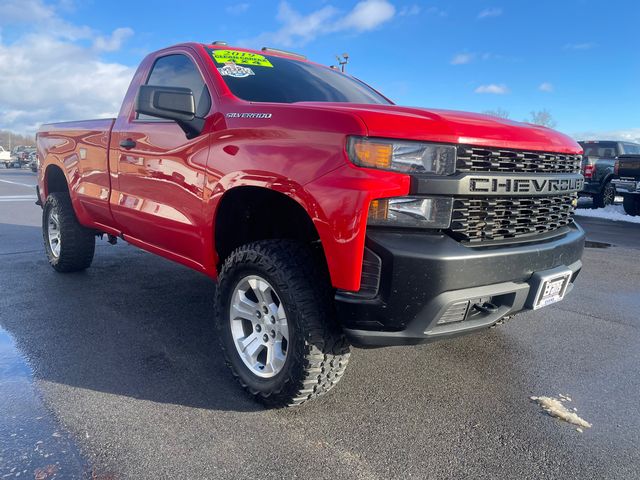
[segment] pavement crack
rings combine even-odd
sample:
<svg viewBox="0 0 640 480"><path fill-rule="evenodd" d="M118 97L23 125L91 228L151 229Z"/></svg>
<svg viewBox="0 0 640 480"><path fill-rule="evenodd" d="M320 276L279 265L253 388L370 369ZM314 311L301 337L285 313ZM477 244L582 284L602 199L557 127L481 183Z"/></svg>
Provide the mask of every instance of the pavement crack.
<svg viewBox="0 0 640 480"><path fill-rule="evenodd" d="M566 308L562 308L558 306L554 306L553 308L560 311L577 314L594 319L603 321L609 323L613 323L617 325L627 326L632 328L637 329L638 327L632 324L616 321L609 318L605 318L587 313L578 311L572 309Z"/></svg>
<svg viewBox="0 0 640 480"><path fill-rule="evenodd" d="M0 253L0 256L17 255L21 254L36 253L42 252L41 248L37 250L32 250L13 252L8 252Z"/></svg>

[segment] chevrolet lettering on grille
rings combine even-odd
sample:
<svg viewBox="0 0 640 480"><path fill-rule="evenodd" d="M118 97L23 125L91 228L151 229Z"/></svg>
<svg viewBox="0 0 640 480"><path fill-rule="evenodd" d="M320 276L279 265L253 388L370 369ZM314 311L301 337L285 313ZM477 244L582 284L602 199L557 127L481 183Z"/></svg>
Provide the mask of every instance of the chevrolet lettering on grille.
<svg viewBox="0 0 640 480"><path fill-rule="evenodd" d="M583 188L584 180L580 173L550 175L546 174L509 174L497 173L475 174L470 173L442 178L426 177L416 177L412 179L412 192L418 194L425 194L484 197L511 196L552 196L576 193Z"/></svg>
<svg viewBox="0 0 640 480"><path fill-rule="evenodd" d="M571 192L576 192L582 189L584 181L581 176L548 178L532 177L520 177L516 176L508 177L504 176L500 177L474 177L467 177L469 193L475 194L488 193L498 195L546 195L561 194Z"/></svg>

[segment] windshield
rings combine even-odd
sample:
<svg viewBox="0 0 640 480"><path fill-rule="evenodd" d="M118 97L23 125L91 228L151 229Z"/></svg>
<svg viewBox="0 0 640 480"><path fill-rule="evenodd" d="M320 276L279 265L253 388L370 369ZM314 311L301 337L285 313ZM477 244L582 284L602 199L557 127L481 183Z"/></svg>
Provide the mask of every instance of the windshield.
<svg viewBox="0 0 640 480"><path fill-rule="evenodd" d="M605 142L578 142L582 147L584 151L583 156L606 158L615 158L617 155L617 142L603 141Z"/></svg>
<svg viewBox="0 0 640 480"><path fill-rule="evenodd" d="M388 100L363 83L338 71L301 61L269 55L260 55L242 51L207 49L224 81L235 96L244 100L254 102L265 102L288 103L309 101L320 102L339 102L377 104L391 104Z"/></svg>

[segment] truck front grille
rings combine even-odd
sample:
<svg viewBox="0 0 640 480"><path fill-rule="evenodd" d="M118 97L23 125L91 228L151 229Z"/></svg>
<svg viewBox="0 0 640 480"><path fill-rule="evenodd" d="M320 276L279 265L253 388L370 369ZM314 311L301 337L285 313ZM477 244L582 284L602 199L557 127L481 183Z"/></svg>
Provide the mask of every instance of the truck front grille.
<svg viewBox="0 0 640 480"><path fill-rule="evenodd" d="M475 243L487 241L512 239L549 232L570 224L575 210L574 202L577 198L577 194L543 197L500 197L484 198L458 197L454 199L452 222L449 231L452 237L462 242Z"/></svg>
<svg viewBox="0 0 640 480"><path fill-rule="evenodd" d="M525 173L576 173L580 172L581 155L577 155L543 152L519 151L501 149L466 146L459 146L457 153L457 171L462 172L502 172Z"/></svg>

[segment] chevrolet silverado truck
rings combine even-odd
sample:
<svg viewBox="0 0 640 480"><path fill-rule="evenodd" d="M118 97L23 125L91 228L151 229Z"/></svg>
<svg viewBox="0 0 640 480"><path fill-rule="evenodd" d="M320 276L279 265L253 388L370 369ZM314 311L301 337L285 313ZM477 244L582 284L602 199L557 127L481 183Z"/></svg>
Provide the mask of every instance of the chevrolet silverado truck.
<svg viewBox="0 0 640 480"><path fill-rule="evenodd" d="M621 155L616 161L614 167L614 171L617 178L613 180L618 193L623 196L623 208L628 215L635 216L640 215L640 151L635 155Z"/></svg>
<svg viewBox="0 0 640 480"><path fill-rule="evenodd" d="M213 315L226 362L239 382L253 397L270 406L298 405L330 390L343 376L352 345L368 347L417 344L483 329L518 311L542 308L565 297L581 270L584 233L572 219L582 185L580 146L567 136L546 128L472 113L402 107L359 80L295 54L267 48L257 51L214 44L184 43L152 53L144 59L133 78L117 118L43 125L37 136L39 167L37 194L43 209L43 238L48 261L57 272L81 271L91 265L97 236L106 236L112 244L119 239L208 275L217 282Z"/></svg>

